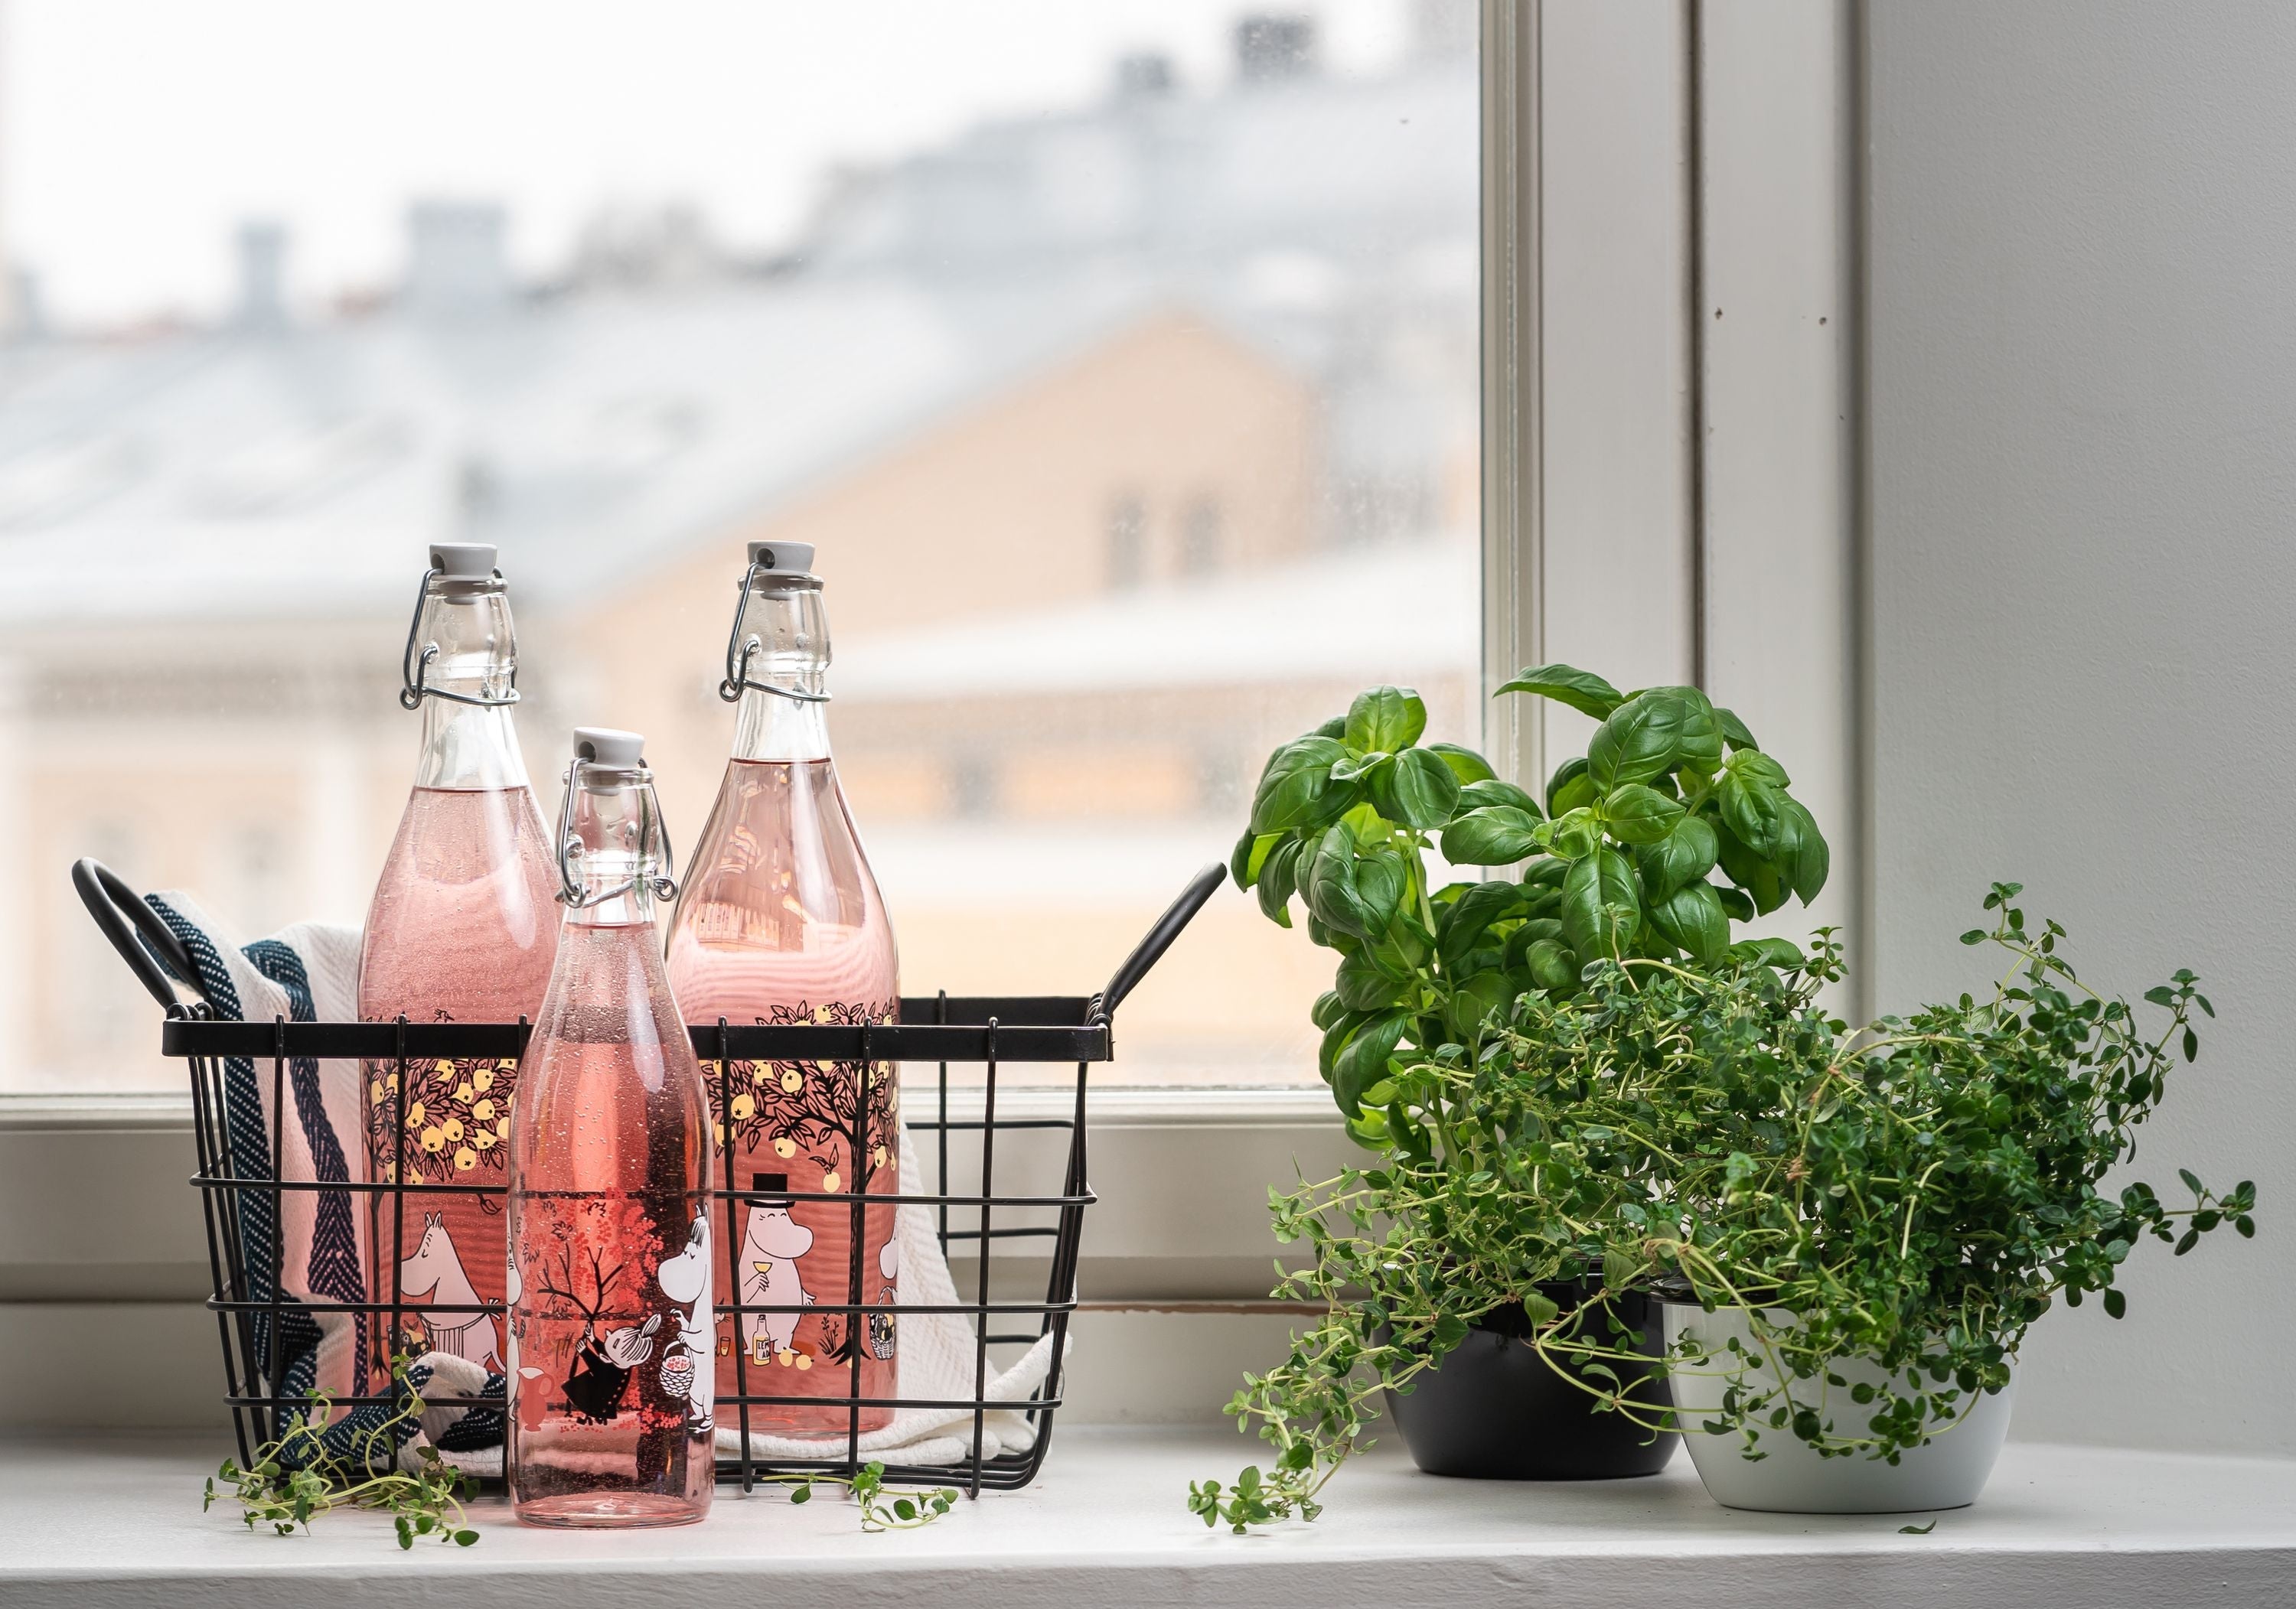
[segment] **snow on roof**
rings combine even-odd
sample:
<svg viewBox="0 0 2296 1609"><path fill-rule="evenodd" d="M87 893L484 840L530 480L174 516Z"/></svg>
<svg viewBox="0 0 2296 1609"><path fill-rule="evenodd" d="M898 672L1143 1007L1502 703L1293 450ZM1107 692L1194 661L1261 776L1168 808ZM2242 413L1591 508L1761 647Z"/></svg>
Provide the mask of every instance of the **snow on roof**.
<svg viewBox="0 0 2296 1609"><path fill-rule="evenodd" d="M1168 687L1337 681L1366 683L1475 670L1480 659L1479 549L1470 537L1448 536L1429 541L1326 551L1284 566L1169 583L1083 602L840 642L831 682L839 698L857 700L929 699L995 694L1021 685L1037 696Z"/></svg>
<svg viewBox="0 0 2296 1609"><path fill-rule="evenodd" d="M934 416L1145 313L1152 304L1141 283L1070 280L1031 295L960 296L884 277L730 285L674 296L600 297L510 311L475 326L396 318L275 335L196 335L140 346L34 349L11 356L0 378L0 618L29 625L141 615L232 618L398 609L422 544L458 529L464 496L526 598L579 596L648 569L911 433Z"/></svg>

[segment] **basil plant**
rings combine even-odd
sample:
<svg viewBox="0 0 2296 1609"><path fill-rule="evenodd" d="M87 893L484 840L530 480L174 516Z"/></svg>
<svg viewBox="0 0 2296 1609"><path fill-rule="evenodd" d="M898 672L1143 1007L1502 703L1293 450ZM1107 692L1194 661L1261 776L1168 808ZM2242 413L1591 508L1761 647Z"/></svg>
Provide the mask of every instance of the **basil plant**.
<svg viewBox="0 0 2296 1609"><path fill-rule="evenodd" d="M1785 939L1733 940L1732 925L1816 895L1828 876L1828 847L1809 812L1790 794L1790 777L1737 717L1692 687L1665 686L1624 694L1595 674L1550 664L1525 670L1498 691L1553 698L1602 722L1585 755L1559 766L1540 799L1501 779L1478 753L1449 743L1420 744L1427 716L1416 692L1386 685L1360 693L1346 715L1275 750L1263 771L1230 870L1273 921L1290 927L1294 897L1304 905L1309 938L1341 953L1335 985L1316 1003L1320 1070L1353 1134L1366 1145L1421 1147L1419 1126L1396 1096L1388 1065L1399 1050L1479 1046L1488 1027L1505 1025L1524 993L1573 996L1590 965L1636 957L1683 961L1702 968L1801 964L1800 951ZM1430 848L1453 867L1521 868L1433 888L1426 862Z"/></svg>

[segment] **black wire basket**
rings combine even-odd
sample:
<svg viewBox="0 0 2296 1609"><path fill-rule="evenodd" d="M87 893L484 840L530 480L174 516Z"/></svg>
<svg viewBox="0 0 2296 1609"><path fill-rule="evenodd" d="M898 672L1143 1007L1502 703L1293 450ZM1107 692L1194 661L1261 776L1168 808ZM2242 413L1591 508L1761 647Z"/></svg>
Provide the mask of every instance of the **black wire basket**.
<svg viewBox="0 0 2296 1609"><path fill-rule="evenodd" d="M959 1465L885 1462L885 1479L939 1483L959 1475L969 1493L1027 1486L1042 1466L1060 1393L1085 1208L1095 1200L1086 1172L1088 1070L1112 1058L1112 1014L1219 886L1223 868L1204 868L1095 996L903 997L895 1024L690 1025L697 1056L718 1069L721 1111L731 1110L734 1061L937 1064L939 1072L931 1118L905 1123L936 1157L939 1193L836 1192L775 1192L777 1198L847 1203L854 1217L852 1270L844 1302L791 1305L718 1301L714 1312L740 1336L742 1316L803 1311L845 1317L856 1336L879 1317L952 1313L970 1321L975 1384L970 1399L863 1396L861 1345L849 1346L844 1394L784 1396L752 1390L743 1348L734 1345L737 1392L716 1399L721 1425L730 1409L742 1433L739 1455L718 1457L717 1479L749 1489L761 1475L859 1473L862 1410L922 1409L972 1416L971 1454ZM527 1023L224 1021L205 999L183 1000L172 979L199 976L184 943L121 878L92 859L74 866L74 884L101 929L164 1012L161 1052L187 1063L197 1168L190 1181L201 1192L228 1407L242 1462L298 1421L310 1397L281 1390L264 1370L267 1337L281 1335L283 1319L341 1314L370 1325L387 1314L394 1337L410 1310L502 1315L501 1302L459 1307L405 1297L394 1256L389 1301L328 1302L283 1294L283 1235L268 1235L269 1278L256 1279L248 1221L258 1199L275 1226L289 1192L338 1191L371 1203L381 1223L401 1225L424 1197L502 1197L504 1187L409 1182L330 1180L255 1176L234 1165L226 1065L269 1066L269 1158L279 1158L291 1062L341 1058L395 1066L403 1091L410 1060L517 1058L526 1046ZM962 1249L975 1263L975 1300L931 1307L867 1297L859 1252L865 1206L908 1204L931 1210L944 1254ZM814 1458L750 1457L750 1409L795 1403L847 1410L845 1445ZM1032 1344L1052 1336L1048 1374L1026 1400L987 1398L990 1347ZM1055 1113L1037 1095L1020 1115L999 1111L999 1068L1013 1064L1071 1064L1075 1072ZM1066 1150L1057 1188L998 1193L998 1142L1042 1152L1044 1134ZM757 1193L736 1191L730 1144L709 1202L726 1214L728 1288L739 1294L737 1206ZM1032 1430L1026 1449L983 1456L985 1419L990 1412L1022 1414ZM950 1068L971 1063L982 1069L979 1115L952 1115ZM977 1162L978 1189L951 1191L952 1140ZM504 1401L423 1392L425 1405L502 1411ZM388 1395L331 1397L340 1409L401 1406L404 1384ZM1034 1271L1043 1275L1042 1300L993 1296ZM859 1154L870 1101L855 1101L853 1145Z"/></svg>

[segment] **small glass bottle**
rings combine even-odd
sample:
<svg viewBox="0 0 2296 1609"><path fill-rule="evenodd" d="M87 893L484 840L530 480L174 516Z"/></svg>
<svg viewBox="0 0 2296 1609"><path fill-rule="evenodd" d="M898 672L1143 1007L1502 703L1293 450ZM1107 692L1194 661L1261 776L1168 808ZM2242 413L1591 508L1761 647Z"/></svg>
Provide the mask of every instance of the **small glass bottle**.
<svg viewBox="0 0 2296 1609"><path fill-rule="evenodd" d="M404 657L401 705L422 712L424 735L414 787L369 909L359 961L358 1012L363 1020L512 1022L538 1011L558 942L555 872L510 714L516 700L517 646L504 584L491 544L439 543L431 548ZM388 1390L391 1351L450 1351L491 1371L503 1366L498 1320L477 1304L501 1301L504 1242L502 1211L493 1198L441 1193L371 1199L367 1289L389 1303L395 1284L406 1303L399 1336L386 1336L390 1315L380 1313L362 1345L370 1390ZM508 1060L440 1059L409 1062L405 1090L392 1062L366 1065L363 1111L370 1179L432 1185L502 1185L517 1065Z"/></svg>
<svg viewBox="0 0 2296 1609"><path fill-rule="evenodd" d="M720 697L740 703L733 755L671 920L667 944L668 973L692 1022L877 1024L896 1020L899 1002L895 936L838 780L824 721L830 645L823 592L808 543L750 543ZM898 1188L898 1082L892 1063L733 1062L728 1100L717 1066L707 1069L718 1144L731 1148L736 1188L758 1193L744 1198L741 1303L775 1307L894 1303L898 1281L890 1204L785 1200L783 1192L896 1194ZM720 1346L719 1393L829 1398L857 1394L882 1400L896 1391L892 1316L793 1311L748 1314ZM851 1419L846 1405L753 1405L749 1425L777 1434L844 1434ZM861 1430L882 1428L890 1409L861 1409Z"/></svg>
<svg viewBox="0 0 2296 1609"><path fill-rule="evenodd" d="M636 734L578 728L558 836L565 920L546 995L520 1069L521 1092L510 1134L508 1484L518 1517L530 1523L575 1528L687 1523L706 1515L714 1488L712 1246L706 1189L709 1123L701 1073L661 961L653 902L674 893L668 841Z"/></svg>

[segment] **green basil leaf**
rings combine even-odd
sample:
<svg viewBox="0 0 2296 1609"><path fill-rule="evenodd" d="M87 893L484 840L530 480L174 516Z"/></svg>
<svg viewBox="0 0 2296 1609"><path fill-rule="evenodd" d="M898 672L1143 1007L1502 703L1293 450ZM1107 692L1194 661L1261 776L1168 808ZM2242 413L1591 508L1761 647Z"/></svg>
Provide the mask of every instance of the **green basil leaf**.
<svg viewBox="0 0 2296 1609"><path fill-rule="evenodd" d="M1678 764L1704 774L1723 763L1725 733L1717 711L1702 690L1689 686L1667 686L1643 690L1677 699L1686 707L1677 745Z"/></svg>
<svg viewBox="0 0 2296 1609"><path fill-rule="evenodd" d="M1736 887L1718 887L1717 894L1726 911L1734 921L1751 921L1758 915L1753 899L1742 890Z"/></svg>
<svg viewBox="0 0 2296 1609"><path fill-rule="evenodd" d="M1684 756L1683 741L1685 731L1698 717L1689 702L1669 690L1655 690L1637 695L1606 719L1590 740L1587 758L1589 776L1599 796L1606 796L1626 783L1646 782L1673 769Z"/></svg>
<svg viewBox="0 0 2296 1609"><path fill-rule="evenodd" d="M1391 756L1383 751L1376 751L1360 756L1351 754L1333 764L1329 773L1334 782L1362 780L1390 761Z"/></svg>
<svg viewBox="0 0 2296 1609"><path fill-rule="evenodd" d="M1559 862L1540 859L1526 868L1520 881L1526 890L1537 889L1559 890L1568 870L1567 865Z"/></svg>
<svg viewBox="0 0 2296 1609"><path fill-rule="evenodd" d="M1550 817L1565 813L1571 809L1593 804L1600 796L1587 774L1588 762L1582 756L1564 762L1551 777L1546 790L1546 813Z"/></svg>
<svg viewBox="0 0 2296 1609"><path fill-rule="evenodd" d="M1498 689L1497 693L1528 693L1557 700L1599 721L1607 718L1623 701L1623 694L1602 677L1566 665L1550 664L1525 668Z"/></svg>
<svg viewBox="0 0 2296 1609"><path fill-rule="evenodd" d="M1304 735L1339 740L1343 739L1346 727L1346 716L1334 716L1322 723L1310 733Z"/></svg>
<svg viewBox="0 0 2296 1609"><path fill-rule="evenodd" d="M1502 804L1477 809L1457 817L1443 829L1439 843L1443 859L1454 865L1500 865L1530 855L1538 845L1533 833L1542 825L1535 815Z"/></svg>
<svg viewBox="0 0 2296 1609"><path fill-rule="evenodd" d="M1590 854L1603 840L1603 825L1596 812L1591 805L1576 808L1555 819L1545 828L1541 844L1550 854L1566 861L1577 861Z"/></svg>
<svg viewBox="0 0 2296 1609"><path fill-rule="evenodd" d="M1717 707L1714 713L1725 739L1733 749L1750 750L1759 749L1759 746L1750 731L1735 713L1726 708Z"/></svg>
<svg viewBox="0 0 2296 1609"><path fill-rule="evenodd" d="M1600 812L1611 835L1623 842L1636 845L1653 845L1668 836L1685 816L1683 804L1648 786L1630 783L1615 789L1603 803Z"/></svg>
<svg viewBox="0 0 2296 1609"><path fill-rule="evenodd" d="M1771 937L1741 941L1727 947L1726 955L1730 960L1742 963L1795 968L1805 965L1805 958L1800 949L1791 941L1782 938Z"/></svg>
<svg viewBox="0 0 2296 1609"><path fill-rule="evenodd" d="M1791 780L1784 766L1768 755L1750 748L1733 753L1724 765L1727 773L1783 789L1791 786Z"/></svg>
<svg viewBox="0 0 2296 1609"><path fill-rule="evenodd" d="M1782 878L1807 908L1825 885L1830 869L1830 850L1813 816L1800 802L1788 796L1782 797L1781 813L1782 845L1790 838L1793 851L1790 857L1783 852L1775 859Z"/></svg>
<svg viewBox="0 0 2296 1609"><path fill-rule="evenodd" d="M1342 739L1348 747L1361 752L1382 751L1393 754L1414 745L1424 729L1426 718L1425 706L1415 690L1382 685L1357 695L1346 717Z"/></svg>
<svg viewBox="0 0 2296 1609"><path fill-rule="evenodd" d="M1319 811L1331 787L1331 766L1348 755L1341 744L1328 738L1308 737L1286 745L1274 755L1257 788L1251 810L1250 827L1255 835L1276 832L1331 818Z"/></svg>
<svg viewBox="0 0 2296 1609"><path fill-rule="evenodd" d="M1735 836L1726 820L1718 829L1718 862L1726 875L1749 896L1756 914L1767 915L1783 906L1790 893L1774 866ZM1751 919L1742 916L1737 919Z"/></svg>
<svg viewBox="0 0 2296 1609"><path fill-rule="evenodd" d="M1335 988L1320 994L1311 1010L1311 1022L1320 1030L1328 1030L1347 1013Z"/></svg>
<svg viewBox="0 0 2296 1609"><path fill-rule="evenodd" d="M1286 839L1275 849L1259 870L1258 894L1259 906L1264 915L1281 927L1291 927L1289 902L1296 891L1302 843L1297 839Z"/></svg>
<svg viewBox="0 0 2296 1609"><path fill-rule="evenodd" d="M1501 804L1522 810L1536 818L1545 813L1538 801L1516 785L1492 777L1465 784L1461 789L1460 806L1463 810Z"/></svg>
<svg viewBox="0 0 2296 1609"><path fill-rule="evenodd" d="M1463 786L1495 779L1496 773L1483 756L1464 747L1445 742L1425 745L1428 751L1441 757Z"/></svg>
<svg viewBox="0 0 2296 1609"><path fill-rule="evenodd" d="M1335 979L1336 992L1346 1009L1352 1011L1377 1011L1396 1007L1403 999L1406 984L1383 969L1368 952L1346 958L1338 968Z"/></svg>
<svg viewBox="0 0 2296 1609"><path fill-rule="evenodd" d="M1369 789L1373 803L1388 820L1424 831L1440 828L1451 820L1460 801L1461 783L1443 758L1423 748L1409 748L1394 756L1393 762L1370 778Z"/></svg>
<svg viewBox="0 0 2296 1609"><path fill-rule="evenodd" d="M1702 880L1714 865L1718 854L1718 841L1713 826L1699 815L1682 815L1667 836L1638 852L1637 861L1646 888L1653 897L1660 897L1694 880Z"/></svg>
<svg viewBox="0 0 2296 1609"><path fill-rule="evenodd" d="M1554 994L1566 994L1574 991L1578 981L1578 968L1572 955L1562 942L1550 938L1540 938L1528 946L1525 957L1526 968L1535 985Z"/></svg>
<svg viewBox="0 0 2296 1609"><path fill-rule="evenodd" d="M1397 1011L1382 1014L1367 1021L1333 1059L1332 1082L1336 1104L1343 1115L1353 1118L1360 1109L1362 1092L1388 1074L1388 1065L1412 1019L1410 1013Z"/></svg>
<svg viewBox="0 0 2296 1609"><path fill-rule="evenodd" d="M1337 1058L1371 1016L1366 1013L1347 1012L1335 1019L1326 1030L1319 1045L1318 1067L1320 1076L1329 1084L1334 1080Z"/></svg>
<svg viewBox="0 0 2296 1609"><path fill-rule="evenodd" d="M1438 955L1447 968L1452 968L1472 948L1492 924L1512 913L1522 901L1521 886L1501 880L1473 885L1440 915L1438 921Z"/></svg>
<svg viewBox="0 0 2296 1609"><path fill-rule="evenodd" d="M1563 883L1561 917L1567 941L1582 962L1623 951L1640 927L1641 899L1634 874L1623 856L1606 847L1596 847L1591 854L1572 863Z"/></svg>
<svg viewBox="0 0 2296 1609"><path fill-rule="evenodd" d="M1407 873L1400 853L1383 844L1359 857L1355 863L1356 885L1366 925L1361 935L1375 941L1397 916L1407 883Z"/></svg>
<svg viewBox="0 0 2296 1609"><path fill-rule="evenodd" d="M1535 918L1521 921L1508 938L1502 962L1505 969L1518 972L1524 968L1529 949L1541 941L1551 941L1560 945L1563 936L1561 921L1549 918Z"/></svg>
<svg viewBox="0 0 2296 1609"><path fill-rule="evenodd" d="M1494 1012L1504 1021L1513 1007L1517 992L1514 984L1503 971L1484 971L1472 977L1454 990L1445 1013L1446 1025L1461 1041L1471 1041Z"/></svg>
<svg viewBox="0 0 2296 1609"><path fill-rule="evenodd" d="M1336 829L1324 835L1300 887L1312 915L1329 928L1365 938L1374 930L1358 885L1358 862L1351 835Z"/></svg>
<svg viewBox="0 0 2296 1609"><path fill-rule="evenodd" d="M1699 880L1684 885L1652 905L1650 913L1653 927L1702 965L1713 965L1720 960L1729 947L1729 919L1715 890L1708 884Z"/></svg>
<svg viewBox="0 0 2296 1609"><path fill-rule="evenodd" d="M1257 879L1261 865L1281 834L1256 835L1247 829L1239 839L1232 853L1229 868L1232 878L1240 890L1249 890Z"/></svg>
<svg viewBox="0 0 2296 1609"><path fill-rule="evenodd" d="M1767 780L1744 774L1733 767L1726 770L1717 783L1716 798L1724 825L1745 846L1765 861L1773 859L1778 852L1783 792Z"/></svg>

